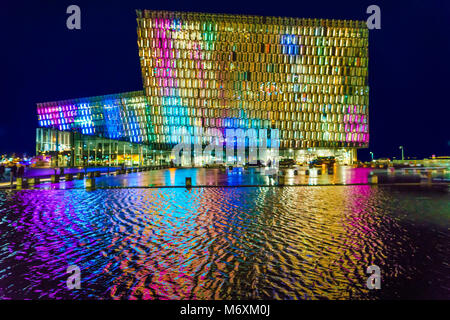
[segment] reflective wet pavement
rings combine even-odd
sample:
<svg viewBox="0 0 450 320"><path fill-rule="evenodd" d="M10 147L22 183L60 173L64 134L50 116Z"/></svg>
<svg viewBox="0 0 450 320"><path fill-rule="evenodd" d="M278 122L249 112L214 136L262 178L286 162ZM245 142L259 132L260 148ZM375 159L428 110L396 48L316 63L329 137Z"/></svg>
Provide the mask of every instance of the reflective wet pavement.
<svg viewBox="0 0 450 320"><path fill-rule="evenodd" d="M448 190L436 190L411 186L385 186L354 185L350 186L259 187L135 188L86 190L80 189L42 189L17 191L7 190L0 191L0 298L162 299L317 299L450 298L450 248L450 210ZM99 178L97 184L140 185L144 183L183 185L185 175L197 169L171 170ZM373 264L379 265L382 273L382 290L366 289L366 267ZM81 289L68 290L66 268L74 264L81 268ZM195 184L207 184L214 170L205 176L200 169L193 179ZM226 179L249 182L260 177L230 176Z"/></svg>
<svg viewBox="0 0 450 320"><path fill-rule="evenodd" d="M278 178L264 174L264 169L253 168L244 171L240 170L228 170L197 168L168 169L122 174L117 176L111 175L104 175L96 179L96 185L98 188L121 187L169 187L173 186L178 187L185 186L186 181L186 177L191 177L193 186L266 186L278 184ZM285 177L282 182L286 185L312 185L357 184L364 184L368 183L368 176L372 172L380 176L380 182L409 182L416 183L421 181L420 174L411 174L405 175L399 170L393 174L384 169L360 168L353 168L346 166L341 166L331 173L322 169L319 175L318 169L309 169L309 174L305 176L306 167L297 170L297 176L294 172L294 168L285 170ZM35 188L57 189L84 188L85 184L84 180L75 180L54 184L48 182L40 184ZM450 177L449 173L446 173L447 178Z"/></svg>

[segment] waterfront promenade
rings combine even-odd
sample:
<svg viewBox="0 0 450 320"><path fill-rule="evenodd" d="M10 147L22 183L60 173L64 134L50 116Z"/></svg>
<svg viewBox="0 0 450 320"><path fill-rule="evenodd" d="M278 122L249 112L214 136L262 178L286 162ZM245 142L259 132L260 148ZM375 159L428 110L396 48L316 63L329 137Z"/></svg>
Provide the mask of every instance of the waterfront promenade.
<svg viewBox="0 0 450 320"><path fill-rule="evenodd" d="M207 168L165 168L159 167L127 168L124 173L117 172L121 168L87 168L86 172L99 172L95 180L95 188L144 187L185 187L187 179L190 179L192 187L205 187L218 186L222 187L253 186L284 186L349 185L372 184L371 176L375 175L378 184L421 184L425 183L440 184L448 184L450 180L450 171L442 168L408 168L396 169L390 168L386 169L376 168L354 168L350 166L338 166L332 171L320 168L297 167L293 169L286 169L280 170L274 175L268 175L264 168L251 168L247 169L239 168L229 169ZM25 178L39 177L39 183L31 186L22 186L44 189L58 189L85 188L86 176L78 179L73 175L73 180L67 181L63 174L58 183L51 183L50 177L55 171L49 167L45 169L33 169L25 172ZM64 169L64 174L68 173L74 175L79 172L85 172L83 168ZM8 179L0 183L0 188L8 188L12 187Z"/></svg>

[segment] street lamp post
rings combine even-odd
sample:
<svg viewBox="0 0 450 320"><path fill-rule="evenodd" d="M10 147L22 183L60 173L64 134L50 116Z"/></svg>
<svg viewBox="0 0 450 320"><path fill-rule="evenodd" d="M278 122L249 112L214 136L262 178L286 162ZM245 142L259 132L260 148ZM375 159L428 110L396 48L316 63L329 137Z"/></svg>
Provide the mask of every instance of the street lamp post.
<svg viewBox="0 0 450 320"><path fill-rule="evenodd" d="M372 162L374 160L374 156L373 152L370 152Z"/></svg>
<svg viewBox="0 0 450 320"><path fill-rule="evenodd" d="M404 159L404 150L403 146L399 146L399 150L400 148L402 152L402 162Z"/></svg>

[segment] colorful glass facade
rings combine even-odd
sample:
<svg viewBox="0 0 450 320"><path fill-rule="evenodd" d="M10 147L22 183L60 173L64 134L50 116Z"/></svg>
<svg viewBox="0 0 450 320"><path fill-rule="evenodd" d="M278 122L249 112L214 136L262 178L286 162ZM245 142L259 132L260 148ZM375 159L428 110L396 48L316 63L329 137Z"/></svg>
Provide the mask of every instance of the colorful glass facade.
<svg viewBox="0 0 450 320"><path fill-rule="evenodd" d="M67 100L39 103L37 105L38 120L41 127L45 127L57 129L63 131L75 131L87 135L92 135L117 140L123 140L135 143L142 143L147 144L151 121L149 114L150 110L142 91L132 92Z"/></svg>
<svg viewBox="0 0 450 320"><path fill-rule="evenodd" d="M193 135L210 127L217 128L223 131L227 128L276 128L280 130L280 148L343 147L366 147L368 143L368 30L365 22L353 21L319 20L214 14L155 11L137 11L139 55L142 69L144 89L152 109L151 115L155 129L154 140L164 143L178 126L186 126Z"/></svg>
<svg viewBox="0 0 450 320"><path fill-rule="evenodd" d="M368 75L368 30L365 21L304 19L216 14L137 10L137 27L139 54L142 72L143 91L37 104L39 125L43 127L147 145L156 150L169 150L180 141L179 128L184 127L193 135L204 135L203 143L208 143L208 128L217 128L225 135L226 128L259 129L279 129L280 150L352 150L368 146L369 136L368 102L369 98Z"/></svg>

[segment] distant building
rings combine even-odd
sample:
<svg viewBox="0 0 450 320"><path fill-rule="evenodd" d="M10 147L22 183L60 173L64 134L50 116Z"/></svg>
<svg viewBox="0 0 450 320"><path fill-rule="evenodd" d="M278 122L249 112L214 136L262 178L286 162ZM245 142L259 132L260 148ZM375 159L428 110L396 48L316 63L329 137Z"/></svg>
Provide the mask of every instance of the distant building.
<svg viewBox="0 0 450 320"><path fill-rule="evenodd" d="M170 160L170 150L181 140L176 131L183 127L192 134L203 134L202 144L208 143L212 138L208 136L208 128L217 128L225 134L225 128L260 129L280 129L280 157L305 162L320 156L335 156L340 162L351 163L356 159L356 148L367 148L369 142L368 97L368 30L365 21L309 19L137 10L139 56L142 70L143 90L134 92L37 104L39 124L37 131L37 153L59 154L59 165L116 164L148 164Z"/></svg>

